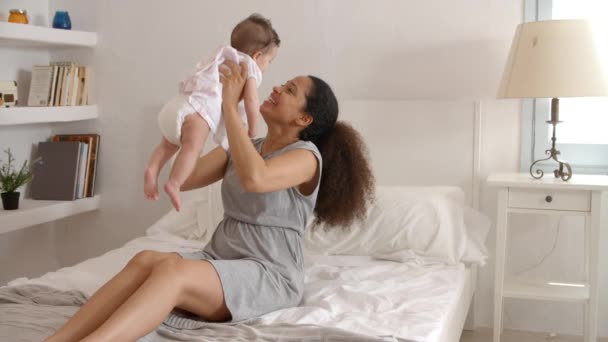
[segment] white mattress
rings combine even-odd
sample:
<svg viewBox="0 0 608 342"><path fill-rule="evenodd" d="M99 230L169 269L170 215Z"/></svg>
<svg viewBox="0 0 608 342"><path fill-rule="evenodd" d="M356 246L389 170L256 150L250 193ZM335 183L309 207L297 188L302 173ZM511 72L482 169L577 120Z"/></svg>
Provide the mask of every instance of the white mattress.
<svg viewBox="0 0 608 342"><path fill-rule="evenodd" d="M473 289L470 270L463 265L447 265L420 259L405 263L373 260L368 257L324 256L306 256L306 285L304 298L300 306L270 313L262 317L262 323L284 322L302 324L307 323L335 327L368 335L387 335L420 341L458 341ZM87 260L73 267L64 268L35 279L20 278L8 283L14 285L30 283L46 285L65 290L76 289L90 295L122 268L131 257L140 250L149 249L161 251L193 251L202 247L199 241L187 240L171 235L155 235L142 237L131 241L121 248L109 252L102 256Z"/></svg>

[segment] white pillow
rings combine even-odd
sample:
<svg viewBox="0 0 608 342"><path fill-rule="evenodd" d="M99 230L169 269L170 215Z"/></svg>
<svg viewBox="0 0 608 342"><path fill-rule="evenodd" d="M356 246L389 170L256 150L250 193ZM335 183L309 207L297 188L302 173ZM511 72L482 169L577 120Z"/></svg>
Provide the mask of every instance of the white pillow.
<svg viewBox="0 0 608 342"><path fill-rule="evenodd" d="M167 234L180 236L180 237L193 240L198 240L204 243L209 241L218 224L223 219L223 208L221 198L221 181L208 186L204 188L181 193L182 199L182 210L178 213L173 209L146 230L146 235Z"/></svg>
<svg viewBox="0 0 608 342"><path fill-rule="evenodd" d="M474 242L465 226L464 219L464 192L458 187L413 187L379 186L376 192L376 202L368 208L367 218L362 222L357 222L348 229L344 230L338 227L319 226L315 230L308 228L305 234L305 249L310 254L348 255L363 255L392 260L403 261L417 256L421 256L449 263L470 262L484 263L486 256L485 247L480 247ZM477 234L479 239L485 240L485 236L481 237Z"/></svg>
<svg viewBox="0 0 608 342"><path fill-rule="evenodd" d="M485 243L491 226L491 222L490 218L484 215L479 211L469 207L464 207L464 221L468 236L467 246L466 250L467 252L462 261L466 263L476 263L484 266L488 256L488 252Z"/></svg>

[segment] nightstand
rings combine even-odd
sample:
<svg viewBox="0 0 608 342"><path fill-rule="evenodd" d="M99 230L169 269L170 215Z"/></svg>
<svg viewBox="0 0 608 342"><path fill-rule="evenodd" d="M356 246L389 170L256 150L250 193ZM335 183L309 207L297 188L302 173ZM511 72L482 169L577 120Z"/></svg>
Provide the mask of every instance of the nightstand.
<svg viewBox="0 0 608 342"><path fill-rule="evenodd" d="M602 228L606 234L608 192L608 176L594 175L574 175L568 183L547 175L538 181L526 173L513 173L511 174L492 174L487 178L488 185L498 188L496 231L496 258L494 304L494 323L493 342L499 342L502 329L502 312L503 298L513 298L580 303L584 305L584 342L595 342L597 337L599 236ZM509 213L524 213L548 215L573 215L585 217L585 284L565 284L525 279L505 276L506 246Z"/></svg>

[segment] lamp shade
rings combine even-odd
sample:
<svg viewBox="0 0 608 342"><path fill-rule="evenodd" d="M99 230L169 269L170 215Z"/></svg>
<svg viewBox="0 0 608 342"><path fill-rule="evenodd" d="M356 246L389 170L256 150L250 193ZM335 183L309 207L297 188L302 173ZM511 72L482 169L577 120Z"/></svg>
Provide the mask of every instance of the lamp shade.
<svg viewBox="0 0 608 342"><path fill-rule="evenodd" d="M600 30L590 22L585 20L553 20L520 24L517 28L511 47L509 56L498 93L498 98L548 98L571 97L608 96L608 56L606 52L608 37L602 36Z"/></svg>

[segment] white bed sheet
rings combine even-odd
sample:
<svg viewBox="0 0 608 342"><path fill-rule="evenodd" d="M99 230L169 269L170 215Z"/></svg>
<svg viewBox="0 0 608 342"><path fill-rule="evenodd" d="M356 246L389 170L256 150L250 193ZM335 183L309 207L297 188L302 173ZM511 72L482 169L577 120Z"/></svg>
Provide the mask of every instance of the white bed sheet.
<svg viewBox="0 0 608 342"><path fill-rule="evenodd" d="M469 288L471 283L470 272L463 264L450 265L419 259L404 263L374 260L369 257L339 256L306 256L306 284L304 298L300 306L270 313L262 317L262 323L314 324L339 328L368 335L387 335L420 341L457 341L470 300ZM40 284L64 290L78 289L89 296L122 268L136 252L146 249L161 251L193 251L203 247L200 241L187 240L171 235L154 235L134 239L121 248L109 252L99 257L87 260L73 267L64 268L35 279L18 278L7 285Z"/></svg>

